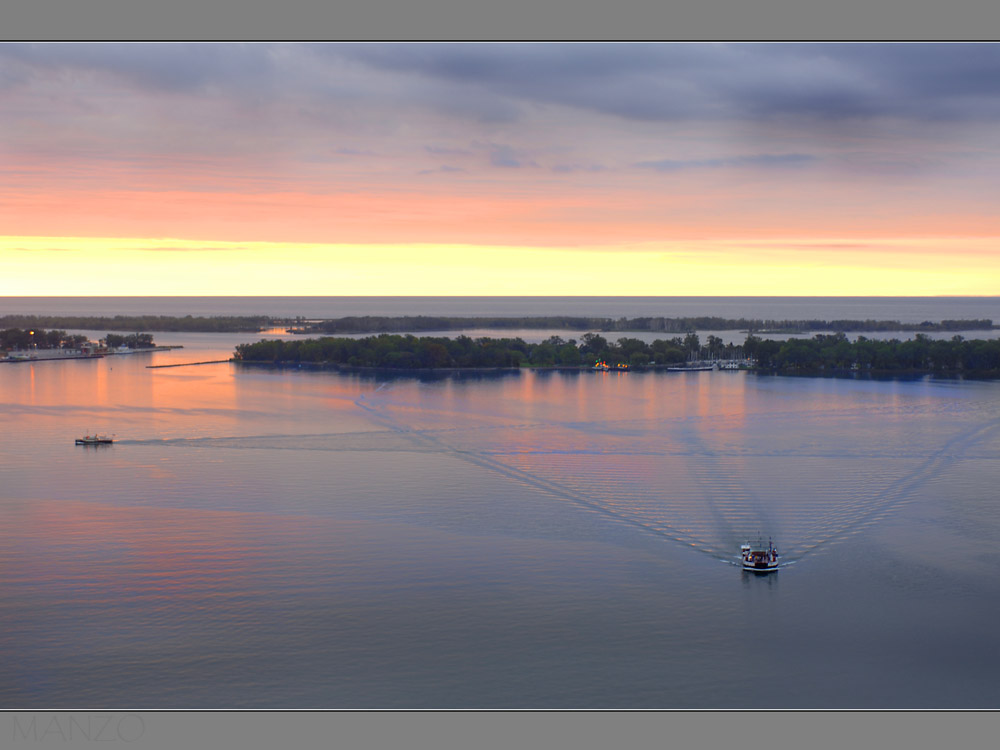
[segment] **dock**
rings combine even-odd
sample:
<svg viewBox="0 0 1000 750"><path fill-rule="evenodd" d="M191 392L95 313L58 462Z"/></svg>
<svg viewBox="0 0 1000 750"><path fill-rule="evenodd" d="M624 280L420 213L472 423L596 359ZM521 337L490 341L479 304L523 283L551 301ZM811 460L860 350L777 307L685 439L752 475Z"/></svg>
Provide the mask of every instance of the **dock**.
<svg viewBox="0 0 1000 750"><path fill-rule="evenodd" d="M233 361L230 359L225 359L221 360L216 360L170 364L154 365L147 365L146 368L150 369L171 368L189 366L223 363Z"/></svg>

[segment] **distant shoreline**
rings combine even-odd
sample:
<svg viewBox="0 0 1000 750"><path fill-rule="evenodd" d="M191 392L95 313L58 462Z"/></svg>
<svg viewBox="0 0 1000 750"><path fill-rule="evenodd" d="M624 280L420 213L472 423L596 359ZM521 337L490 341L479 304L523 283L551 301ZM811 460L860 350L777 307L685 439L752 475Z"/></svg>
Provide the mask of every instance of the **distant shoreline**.
<svg viewBox="0 0 1000 750"><path fill-rule="evenodd" d="M0 363L36 363L48 361L59 361L75 359L99 359L108 356L124 356L134 354L149 353L183 348L183 345L163 345L161 346L149 347L127 351L105 351L87 354L76 352L66 352L56 349L38 349L33 355L25 356L14 356L0 357Z"/></svg>
<svg viewBox="0 0 1000 750"><path fill-rule="evenodd" d="M418 315L388 316L352 316L333 318L278 317L260 316L124 316L0 315L0 329L50 328L84 330L179 332L257 333L276 328L285 328L288 333L303 335L409 333L471 329L592 331L603 333L633 333L642 332L681 334L697 331L738 331L757 334L783 334L837 331L848 333L898 332L952 332L997 330L990 318L956 319L910 323L897 320L853 319L791 319L706 316L597 317L565 315L529 316L440 316Z"/></svg>
<svg viewBox="0 0 1000 750"><path fill-rule="evenodd" d="M254 368L284 370L307 370L355 374L388 375L407 377L423 375L474 374L514 374L530 372L541 373L574 373L587 374L594 371L590 366L569 366L475 367L416 368L406 369L371 366L355 366L332 363L245 361L234 359L226 360L234 364ZM767 376L792 377L820 377L885 380L918 378L928 376L944 380L1000 380L1000 369L993 370L958 372L918 369L896 370L853 370L849 368L836 368L824 370L804 370L745 367L735 371ZM673 366L652 364L632 367L625 373L620 374L655 372L680 374L706 371L698 368L681 368ZM725 373L732 372L720 369L713 372Z"/></svg>

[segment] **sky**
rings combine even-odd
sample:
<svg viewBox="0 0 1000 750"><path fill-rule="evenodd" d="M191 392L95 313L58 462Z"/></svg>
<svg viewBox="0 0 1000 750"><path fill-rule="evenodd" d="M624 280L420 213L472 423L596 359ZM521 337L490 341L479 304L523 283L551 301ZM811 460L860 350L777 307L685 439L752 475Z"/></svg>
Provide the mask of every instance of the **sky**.
<svg viewBox="0 0 1000 750"><path fill-rule="evenodd" d="M420 43L113 43L3 44L0 54L0 295L475 295L810 296L1000 295L1000 44Z"/></svg>

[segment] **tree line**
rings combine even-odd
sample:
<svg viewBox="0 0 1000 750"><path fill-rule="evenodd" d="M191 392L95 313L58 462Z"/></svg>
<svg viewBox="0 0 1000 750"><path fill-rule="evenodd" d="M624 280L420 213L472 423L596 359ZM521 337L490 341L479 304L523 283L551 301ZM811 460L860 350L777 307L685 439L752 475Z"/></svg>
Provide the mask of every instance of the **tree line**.
<svg viewBox="0 0 1000 750"><path fill-rule="evenodd" d="M743 330L751 332L826 331L865 332L905 331L929 332L975 330L990 330L994 328L992 319L926 321L919 323L904 323L892 320L790 320L743 318L724 318L715 316L610 318L575 316L471 317L429 316L353 316L310 322L302 318L277 318L262 315L242 316L68 316L0 315L0 327L31 329L51 328L126 331L225 332L256 332L269 327L288 326L293 332L305 334L368 333L391 333L457 330L473 328L504 329L547 329L573 331L623 332L634 331L684 334L698 330Z"/></svg>
<svg viewBox="0 0 1000 750"><path fill-rule="evenodd" d="M175 316L49 316L27 315L0 315L0 325L25 329L60 328L92 330L133 331L212 332L256 332L275 323L269 316L215 316L211 317ZM289 321L280 321L279 325L286 325Z"/></svg>
<svg viewBox="0 0 1000 750"><path fill-rule="evenodd" d="M636 366L680 364L692 358L737 356L740 347L726 346L719 337L710 336L704 346L696 334L648 343L634 338L622 337L612 343L598 334L586 333L578 340L553 336L540 343L529 343L520 338L418 337L408 334L383 334L361 338L326 337L300 340L267 340L236 346L235 359L246 362L311 363L401 369L548 366L589 366L598 361Z"/></svg>
<svg viewBox="0 0 1000 750"><path fill-rule="evenodd" d="M752 332L823 331L864 332L907 331L927 332L973 330L992 330L992 319L926 321L919 323L904 323L892 320L823 320L819 319L789 320L714 317L710 316L684 317L670 317L604 318L569 316L483 317L415 316L349 316L294 326L291 332L305 334L328 333L391 333L460 330L468 328L582 330L606 332L640 331L674 333L686 333L698 330L744 330Z"/></svg>
<svg viewBox="0 0 1000 750"><path fill-rule="evenodd" d="M87 336L78 334L69 335L65 330L47 330L28 328L8 328L0 331L0 349L6 350L51 349L61 348L68 349L76 349L87 342Z"/></svg>
<svg viewBox="0 0 1000 750"><path fill-rule="evenodd" d="M12 328L0 330L0 350L56 349L77 349L89 342L87 336L80 334L69 334L64 330L50 329L50 330L27 328ZM126 346L133 348L146 348L154 346L152 333L138 333L125 335L108 333L104 340L107 346L111 348Z"/></svg>
<svg viewBox="0 0 1000 750"><path fill-rule="evenodd" d="M849 370L885 372L923 372L968 373L991 375L1000 374L1000 340L966 340L957 335L948 340L933 340L919 332L912 340L875 341L860 336L852 343L843 332L826 335L821 334L809 339L793 339L785 341L774 341L750 335L744 344L745 354L755 360L757 368L783 372L798 371Z"/></svg>
<svg viewBox="0 0 1000 750"><path fill-rule="evenodd" d="M146 333L138 333L125 335L109 333L103 339L108 348L128 347L132 349L149 348L154 346L152 334Z"/></svg>
<svg viewBox="0 0 1000 750"><path fill-rule="evenodd" d="M959 336L937 342L920 333L912 340L873 341L862 336L852 343L842 331L835 334L819 334L810 339L776 341L749 334L742 345L726 344L718 337L709 335L703 343L697 334L645 342L624 336L612 342L596 333L585 333L579 341L553 336L540 343L527 343L522 338L418 337L412 335L384 334L360 338L327 337L293 340L266 340L237 346L234 357L237 361L267 363L304 363L397 369L589 366L596 361L634 366L674 365L693 360L740 359L749 362L754 369L778 372L863 371L878 372L934 372L1000 375L1000 340L966 340Z"/></svg>

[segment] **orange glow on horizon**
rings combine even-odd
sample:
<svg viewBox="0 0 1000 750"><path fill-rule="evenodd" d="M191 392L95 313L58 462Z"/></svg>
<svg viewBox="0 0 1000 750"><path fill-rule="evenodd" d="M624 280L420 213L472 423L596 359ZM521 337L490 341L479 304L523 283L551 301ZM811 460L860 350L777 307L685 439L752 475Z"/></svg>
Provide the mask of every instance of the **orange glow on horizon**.
<svg viewBox="0 0 1000 750"><path fill-rule="evenodd" d="M433 185L332 192L256 192L161 190L0 190L2 237L38 236L41 227L49 237L173 237L206 242L287 242L293 244L404 244L596 247L667 241L767 241L830 237L858 242L871 237L1000 237L1000 215L971 206L914 205L891 195L879 196L877 210L868 194L845 203L832 186L771 186L765 203L749 189L729 188L724 195L708 184L687 183L679 189L655 190L649 185L604 185L602 191L575 186L501 187L491 192L478 183L460 188ZM832 218L828 204L835 203L840 211Z"/></svg>
<svg viewBox="0 0 1000 750"><path fill-rule="evenodd" d="M0 294L11 296L158 296L181 295L232 296L464 296L587 296L877 296L1000 295L995 238L879 238L711 240L577 247L458 244L341 244L208 241L180 239L106 238L0 236L4 269Z"/></svg>

